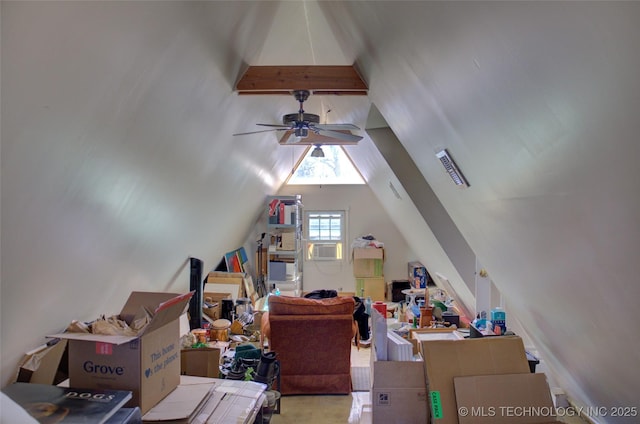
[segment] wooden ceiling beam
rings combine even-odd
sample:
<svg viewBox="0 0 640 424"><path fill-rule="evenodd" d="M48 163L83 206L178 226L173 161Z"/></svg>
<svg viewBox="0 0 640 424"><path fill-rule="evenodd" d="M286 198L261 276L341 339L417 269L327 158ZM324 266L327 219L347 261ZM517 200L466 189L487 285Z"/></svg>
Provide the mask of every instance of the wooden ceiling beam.
<svg viewBox="0 0 640 424"><path fill-rule="evenodd" d="M291 95L294 90L309 90L312 94L335 95L366 95L368 88L356 70L354 66L310 66L250 66L242 76L236 85L236 89L239 94L284 94Z"/></svg>
<svg viewBox="0 0 640 424"><path fill-rule="evenodd" d="M332 95L339 96L362 95L366 95L369 93L366 91L357 91L335 90L309 90L312 95ZM267 91L237 91L238 95L289 95L287 96L293 95L293 90L269 90Z"/></svg>

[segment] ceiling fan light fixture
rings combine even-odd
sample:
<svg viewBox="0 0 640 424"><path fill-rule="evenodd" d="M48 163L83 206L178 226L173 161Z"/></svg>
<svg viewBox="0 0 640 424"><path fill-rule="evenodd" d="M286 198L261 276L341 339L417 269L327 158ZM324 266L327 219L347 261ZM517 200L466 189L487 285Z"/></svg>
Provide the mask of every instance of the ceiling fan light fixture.
<svg viewBox="0 0 640 424"><path fill-rule="evenodd" d="M310 156L316 158L324 158L325 156L321 146L317 145L312 151Z"/></svg>

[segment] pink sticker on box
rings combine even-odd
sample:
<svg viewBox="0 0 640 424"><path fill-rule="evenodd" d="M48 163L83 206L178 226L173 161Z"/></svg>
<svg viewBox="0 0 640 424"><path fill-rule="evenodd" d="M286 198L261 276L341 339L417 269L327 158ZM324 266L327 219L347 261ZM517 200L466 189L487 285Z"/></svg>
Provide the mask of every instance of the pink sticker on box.
<svg viewBox="0 0 640 424"><path fill-rule="evenodd" d="M101 342L96 342L96 354L101 355L111 355L113 352L113 345L109 343Z"/></svg>

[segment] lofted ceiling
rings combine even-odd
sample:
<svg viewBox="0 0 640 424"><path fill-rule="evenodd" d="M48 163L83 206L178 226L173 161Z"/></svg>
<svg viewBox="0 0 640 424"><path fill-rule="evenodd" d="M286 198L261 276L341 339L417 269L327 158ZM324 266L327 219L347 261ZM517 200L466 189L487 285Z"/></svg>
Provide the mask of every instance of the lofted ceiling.
<svg viewBox="0 0 640 424"><path fill-rule="evenodd" d="M278 190L307 145L282 146L275 132L233 138L234 133L257 130L256 123L281 122L282 116L299 111L291 96L240 94L236 87L247 70L287 66L329 66L355 70L366 86L366 95L317 94L305 101L305 111L319 115L321 123L355 123L364 140L344 147L378 199L425 265L446 275L463 298L473 297L474 282L455 263L460 251L444 247L443 238L461 237L501 291L514 321L520 323L544 359L551 376L580 406L638 406L640 339L630 334L637 310L640 239L639 167L640 101L640 2L429 2L402 1L0 2L1 6L2 64L2 377L6 384L14 361L31 345L5 342L45 331L68 318L68 309L52 307L62 302L87 316L106 305L121 305L122 287L162 290L176 289L185 253L214 258L253 235L237 230L253 227L264 196ZM441 206L440 214L455 224L455 234L437 231L437 223L425 221L418 197L428 187ZM464 190L454 186L434 154L446 147L472 185ZM38 295L43 307L18 329L8 324ZM254 81L252 89L261 91L299 89L288 85L266 88ZM387 127L384 143L366 132ZM634 418L606 419L600 422L636 422ZM336 86L313 89L335 92ZM89 301L70 300L70 294Z"/></svg>

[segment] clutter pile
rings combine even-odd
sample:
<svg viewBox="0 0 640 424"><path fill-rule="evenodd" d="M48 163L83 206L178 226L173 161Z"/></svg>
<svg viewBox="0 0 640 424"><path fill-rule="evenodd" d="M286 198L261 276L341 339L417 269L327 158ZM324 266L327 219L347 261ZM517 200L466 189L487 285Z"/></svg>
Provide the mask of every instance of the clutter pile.
<svg viewBox="0 0 640 424"><path fill-rule="evenodd" d="M487 312L482 310L472 322L472 327L478 332L483 335L502 335L507 334L506 319L506 313L501 307L495 307L491 312L490 319L487 319Z"/></svg>
<svg viewBox="0 0 640 424"><path fill-rule="evenodd" d="M358 237L353 240L352 245L352 249L359 248L384 248L384 243L377 240L371 233L367 235Z"/></svg>
<svg viewBox="0 0 640 424"><path fill-rule="evenodd" d="M68 340L68 368L69 386L73 388L125 390L132 392L132 397L126 406L140 408L142 415L177 387L180 381L180 325L179 320L186 310L193 293L177 294L158 292L141 292L133 291L118 315L102 316L90 323L73 321L63 333L47 335L47 338Z"/></svg>

